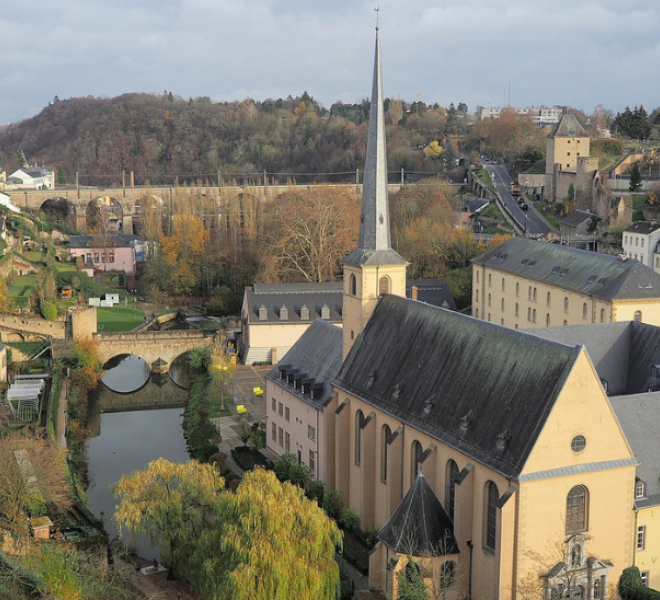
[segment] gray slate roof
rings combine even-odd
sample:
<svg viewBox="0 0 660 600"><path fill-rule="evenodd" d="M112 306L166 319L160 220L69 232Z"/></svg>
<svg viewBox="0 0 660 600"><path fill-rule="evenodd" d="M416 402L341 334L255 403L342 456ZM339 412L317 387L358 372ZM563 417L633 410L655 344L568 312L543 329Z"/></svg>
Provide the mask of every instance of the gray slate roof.
<svg viewBox="0 0 660 600"><path fill-rule="evenodd" d="M433 490L421 472L420 472L407 493L386 525L379 532L377 537L391 549L396 552L408 554L414 556L435 556L450 555L459 553L458 547L453 530L453 524Z"/></svg>
<svg viewBox="0 0 660 600"><path fill-rule="evenodd" d="M550 138L559 137L581 137L588 138L589 136L575 116L571 114L567 114L562 116L562 117L549 136Z"/></svg>
<svg viewBox="0 0 660 600"><path fill-rule="evenodd" d="M561 220L561 225L565 225L571 227L576 227L588 220L592 218L593 214L583 210L575 209Z"/></svg>
<svg viewBox="0 0 660 600"><path fill-rule="evenodd" d="M660 392L649 392L634 395L610 397L611 404L635 456L640 463L637 467L637 477L645 483L645 498L634 500L639 507L660 505L660 483L658 476L660 469L660 416Z"/></svg>
<svg viewBox="0 0 660 600"><path fill-rule="evenodd" d="M287 322L312 322L322 316L322 307L327 306L329 310L329 322L342 322L343 287L341 282L331 282L329 283L256 284L247 287L245 291L248 309L248 319L250 323L263 323L284 322L280 317L283 305L288 311ZM259 310L263 305L267 310L267 319L262 322L259 318ZM309 319L301 319L301 309L304 305L309 312Z"/></svg>
<svg viewBox="0 0 660 600"><path fill-rule="evenodd" d="M660 375L660 327L638 322L619 322L525 330L541 337L569 345L584 344L600 378L608 383L608 395L629 395L660 389L660 377L653 377L654 374ZM654 370L656 364L659 368Z"/></svg>
<svg viewBox="0 0 660 600"><path fill-rule="evenodd" d="M508 240L499 246L473 259L473 264L486 266L555 286L605 300L614 300L651 299L660 298L660 276L650 268L634 260L626 260L616 256L581 250L562 245L536 241L516 237Z"/></svg>
<svg viewBox="0 0 660 600"><path fill-rule="evenodd" d="M341 365L342 359L342 329L323 320L316 320L305 332L285 355L277 365L267 373L266 377L280 385L284 386L305 401L318 407L326 406L332 395L330 380L335 377ZM294 380L303 381L311 384L314 388L313 398L307 393L303 393L299 385L291 384L286 380L281 378L283 373L293 375Z"/></svg>
<svg viewBox="0 0 660 600"><path fill-rule="evenodd" d="M628 227L624 232L642 234L648 235L660 229L660 223L656 222L642 221L637 221Z"/></svg>
<svg viewBox="0 0 660 600"><path fill-rule="evenodd" d="M508 477L518 476L561 389L580 351L579 347L573 348L514 330L421 303L385 294L378 304L364 331L355 342L334 383L337 388L355 395L370 404L462 452Z"/></svg>
<svg viewBox="0 0 660 600"><path fill-rule="evenodd" d="M137 242L142 241L139 237L133 234L113 234L108 236L108 241L109 247L128 247L133 245ZM100 245L95 242L99 237L88 235L71 235L69 238L69 248L82 248L97 247Z"/></svg>
<svg viewBox="0 0 660 600"><path fill-rule="evenodd" d="M412 298L412 288L417 286L417 300L432 305L445 308L452 310L456 310L455 301L447 282L437 279L408 279L406 282L406 297Z"/></svg>

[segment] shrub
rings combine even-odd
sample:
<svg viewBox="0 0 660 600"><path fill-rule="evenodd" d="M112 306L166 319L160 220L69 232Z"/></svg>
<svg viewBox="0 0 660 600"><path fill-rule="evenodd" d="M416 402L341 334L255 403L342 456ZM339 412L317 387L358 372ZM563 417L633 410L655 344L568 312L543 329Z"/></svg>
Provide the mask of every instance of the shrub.
<svg viewBox="0 0 660 600"><path fill-rule="evenodd" d="M344 500L342 490L333 489L325 492L322 503L322 507L328 516L338 521L339 521L344 510Z"/></svg>
<svg viewBox="0 0 660 600"><path fill-rule="evenodd" d="M40 310L43 318L49 321L56 321L58 314L57 306L55 302L49 301L41 301L40 304Z"/></svg>
<svg viewBox="0 0 660 600"><path fill-rule="evenodd" d="M339 521L340 526L352 532L356 533L361 531L361 522L359 514L355 510L351 509L344 509L341 514Z"/></svg>

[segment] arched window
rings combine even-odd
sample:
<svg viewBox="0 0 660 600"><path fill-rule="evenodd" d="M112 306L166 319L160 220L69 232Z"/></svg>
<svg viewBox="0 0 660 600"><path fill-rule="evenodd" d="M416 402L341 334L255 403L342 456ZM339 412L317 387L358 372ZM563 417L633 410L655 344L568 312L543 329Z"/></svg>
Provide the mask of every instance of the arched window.
<svg viewBox="0 0 660 600"><path fill-rule="evenodd" d="M389 277L385 276L384 276L380 278L379 283L379 295L381 295L386 294L390 292L390 281Z"/></svg>
<svg viewBox="0 0 660 600"><path fill-rule="evenodd" d="M491 286L492 278L492 274L489 273L488 276L488 284L489 288Z"/></svg>
<svg viewBox="0 0 660 600"><path fill-rule="evenodd" d="M448 515L453 521L455 517L455 501L456 485L455 478L459 472L457 464L454 460L448 460L446 467L445 498L445 506Z"/></svg>
<svg viewBox="0 0 660 600"><path fill-rule="evenodd" d="M362 434L361 423L363 419L363 415L362 411L358 410L355 415L355 464L360 467L361 461L361 450Z"/></svg>
<svg viewBox="0 0 660 600"><path fill-rule="evenodd" d="M419 473L421 456L423 452L421 444L418 440L414 440L411 446L411 486Z"/></svg>
<svg viewBox="0 0 660 600"><path fill-rule="evenodd" d="M546 318L546 326L549 327L551 322L551 317L549 313L547 313Z"/></svg>
<svg viewBox="0 0 660 600"><path fill-rule="evenodd" d="M479 319L479 309L477 309L479 308L475 309L475 318Z"/></svg>
<svg viewBox="0 0 660 600"><path fill-rule="evenodd" d="M502 278L501 288L504 293L505 290L505 278Z"/></svg>
<svg viewBox="0 0 660 600"><path fill-rule="evenodd" d="M547 306L550 307L551 305L551 292L547 292Z"/></svg>
<svg viewBox="0 0 660 600"><path fill-rule="evenodd" d="M519 282L516 282L515 292L516 296L519 296L519 289L520 287Z"/></svg>
<svg viewBox="0 0 660 600"><path fill-rule="evenodd" d="M356 278L354 274L351 274L349 279L350 283L350 294L354 296L358 295L357 294L357 282Z"/></svg>
<svg viewBox="0 0 660 600"><path fill-rule="evenodd" d="M565 297L564 300L564 310L566 313L569 309L569 301L568 297Z"/></svg>
<svg viewBox="0 0 660 600"><path fill-rule="evenodd" d="M503 297L501 300L501 311L504 311L505 307L505 301Z"/></svg>
<svg viewBox="0 0 660 600"><path fill-rule="evenodd" d="M587 303L583 303L583 308L582 315L583 319L587 319L588 313L588 308Z"/></svg>
<svg viewBox="0 0 660 600"><path fill-rule="evenodd" d="M634 321L639 322L643 321L642 320L642 312L640 311L635 311L634 316Z"/></svg>
<svg viewBox="0 0 660 600"><path fill-rule="evenodd" d="M605 322L605 310L603 307L600 312L600 322L603 323Z"/></svg>
<svg viewBox="0 0 660 600"><path fill-rule="evenodd" d="M491 304L491 295L492 294L488 293L488 305L490 308Z"/></svg>
<svg viewBox="0 0 660 600"><path fill-rule="evenodd" d="M515 317L518 317L519 315L519 305L517 302L515 305Z"/></svg>
<svg viewBox="0 0 660 600"><path fill-rule="evenodd" d="M533 290L533 301L536 302L537 300L537 290L536 286Z"/></svg>
<svg viewBox="0 0 660 600"><path fill-rule="evenodd" d="M476 282L478 285L480 278L480 276L479 271L476 271Z"/></svg>
<svg viewBox="0 0 660 600"><path fill-rule="evenodd" d="M496 547L497 517L497 504L499 500L499 493L496 484L491 481L485 485L484 520L484 541L483 545L486 550L494 552Z"/></svg>
<svg viewBox="0 0 660 600"><path fill-rule="evenodd" d="M588 492L584 486L579 485L572 488L568 494L567 498L566 513L566 533L573 533L587 530L588 502Z"/></svg>
<svg viewBox="0 0 660 600"><path fill-rule="evenodd" d="M388 480L388 460L389 458L388 453L389 449L387 441L391 434L391 430L388 425L384 425L381 429L381 481L386 484Z"/></svg>

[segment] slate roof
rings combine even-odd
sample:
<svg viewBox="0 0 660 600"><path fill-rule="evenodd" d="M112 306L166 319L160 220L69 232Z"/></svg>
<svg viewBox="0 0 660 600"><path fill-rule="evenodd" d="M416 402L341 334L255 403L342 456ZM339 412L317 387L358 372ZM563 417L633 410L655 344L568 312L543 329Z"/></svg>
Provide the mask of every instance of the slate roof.
<svg viewBox="0 0 660 600"><path fill-rule="evenodd" d="M637 467L637 477L645 483L645 497L641 499L636 498L635 502L639 507L660 505L660 481L657 476L660 469L660 445L658 441L660 437L660 392L649 392L633 395L610 397L611 404L635 456L640 463Z"/></svg>
<svg viewBox="0 0 660 600"><path fill-rule="evenodd" d="M101 244L97 244L98 237L89 235L71 235L69 238L69 248L73 248L77 249L82 248L90 248L97 247ZM133 245L137 242L142 241L139 237L133 234L113 234L108 237L108 247L128 247Z"/></svg>
<svg viewBox="0 0 660 600"><path fill-rule="evenodd" d="M284 356L279 363L267 373L266 377L280 385L284 386L306 402L321 407L327 405L332 395L330 380L335 377L341 366L342 358L342 329L325 321L317 319L312 324ZM313 399L308 393L304 393L299 389L283 380L281 376L283 372L295 374L295 379L310 383L314 388Z"/></svg>
<svg viewBox="0 0 660 600"><path fill-rule="evenodd" d="M569 137L573 138L580 137L588 138L589 136L575 116L571 114L567 114L562 116L562 117L549 136L550 138L561 137Z"/></svg>
<svg viewBox="0 0 660 600"><path fill-rule="evenodd" d="M455 301L447 282L437 279L408 279L406 282L406 297L412 298L412 288L417 286L417 300L429 304L445 308L452 310L456 310Z"/></svg>
<svg viewBox="0 0 660 600"><path fill-rule="evenodd" d="M335 387L358 397L368 403L462 452L508 477L514 478L519 475L546 419L581 349L571 347L453 312L386 294L379 302L363 333L357 338L334 382Z"/></svg>
<svg viewBox="0 0 660 600"><path fill-rule="evenodd" d="M586 211L575 209L565 217L561 221L561 225L565 225L571 227L576 227L580 225L586 221L592 218L592 214Z"/></svg>
<svg viewBox="0 0 660 600"><path fill-rule="evenodd" d="M581 344L585 346L600 378L608 382L608 395L630 395L660 389L660 327L638 322L619 322L525 330L544 338L570 345Z"/></svg>
<svg viewBox="0 0 660 600"><path fill-rule="evenodd" d="M433 490L421 472L420 472L407 493L386 525L379 532L377 537L395 552L417 556L437 556L450 555L459 553L458 547L453 530L453 524Z"/></svg>
<svg viewBox="0 0 660 600"><path fill-rule="evenodd" d="M650 268L634 260L626 260L617 256L581 250L571 247L515 237L509 239L504 243L472 260L473 264L489 267L604 300L660 299L660 276Z"/></svg>
<svg viewBox="0 0 660 600"><path fill-rule="evenodd" d="M261 284L255 284L246 288L244 302L247 302L248 318L249 323L311 322L322 317L322 307L327 306L329 310L329 322L342 322L343 286L341 282L324 283ZM259 313L261 306L267 308L267 319L260 321ZM281 310L284 305L288 311L288 317L286 321L280 318ZM308 308L309 318L304 320L301 316L301 310L304 306Z"/></svg>
<svg viewBox="0 0 660 600"><path fill-rule="evenodd" d="M648 235L660 229L660 223L656 222L642 221L637 221L628 227L624 232L630 233L634 233Z"/></svg>

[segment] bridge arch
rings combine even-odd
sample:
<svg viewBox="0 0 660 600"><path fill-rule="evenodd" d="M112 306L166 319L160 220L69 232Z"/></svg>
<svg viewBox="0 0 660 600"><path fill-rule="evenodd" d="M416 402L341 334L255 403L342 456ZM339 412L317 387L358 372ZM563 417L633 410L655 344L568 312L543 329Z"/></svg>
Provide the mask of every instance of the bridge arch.
<svg viewBox="0 0 660 600"><path fill-rule="evenodd" d="M118 233L122 232L124 212L122 205L117 199L111 196L100 196L93 199L87 204L86 211L86 223L89 231L96 231L100 229L105 232L112 233Z"/></svg>
<svg viewBox="0 0 660 600"><path fill-rule="evenodd" d="M65 225L75 230L77 226L77 209L74 203L68 199L63 197L52 197L45 200L41 205L39 210L44 213L47 221L56 225Z"/></svg>

